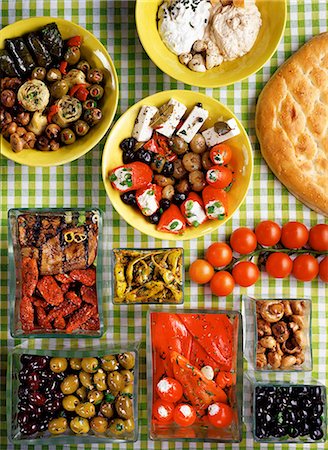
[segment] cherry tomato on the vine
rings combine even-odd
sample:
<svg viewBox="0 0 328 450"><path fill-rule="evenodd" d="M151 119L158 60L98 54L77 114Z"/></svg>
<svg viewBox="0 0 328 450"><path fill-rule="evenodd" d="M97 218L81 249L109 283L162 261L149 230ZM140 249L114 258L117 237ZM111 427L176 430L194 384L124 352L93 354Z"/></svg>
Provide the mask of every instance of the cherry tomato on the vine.
<svg viewBox="0 0 328 450"><path fill-rule="evenodd" d="M319 266L318 262L314 256L307 254L302 254L297 256L293 262L293 266L292 273L297 280L304 281L311 281L318 275L319 271Z"/></svg>
<svg viewBox="0 0 328 450"><path fill-rule="evenodd" d="M216 273L215 274L211 280L210 285L211 292L215 295L220 296L226 296L230 294L232 292L235 285L234 279L230 273L226 271L220 271Z"/></svg>
<svg viewBox="0 0 328 450"><path fill-rule="evenodd" d="M160 423L165 423L165 424L169 423L173 420L174 410L174 404L161 399L159 399L154 403L153 408L153 413L154 419Z"/></svg>
<svg viewBox="0 0 328 450"><path fill-rule="evenodd" d="M243 261L236 264L233 268L232 275L236 283L237 284L243 287L248 287L256 283L259 277L260 272L257 266L253 262L247 261Z"/></svg>
<svg viewBox="0 0 328 450"><path fill-rule="evenodd" d="M285 223L282 228L281 241L284 247L291 249L296 249L305 246L308 240L309 236L309 232L306 226L299 222L291 222L293 221Z"/></svg>
<svg viewBox="0 0 328 450"><path fill-rule="evenodd" d="M179 425L183 427L189 426L193 424L195 422L196 418L196 412L193 406L190 405L186 403L181 403L176 406L174 410L174 421Z"/></svg>
<svg viewBox="0 0 328 450"><path fill-rule="evenodd" d="M228 405L223 403L218 402L211 404L208 408L208 418L210 423L214 426L219 428L223 428L228 427L231 423L233 419L233 412L232 408Z"/></svg>
<svg viewBox="0 0 328 450"><path fill-rule="evenodd" d="M310 229L309 236L309 242L308 242L311 248L317 251L328 251L328 225L326 224L318 224L316 225Z"/></svg>
<svg viewBox="0 0 328 450"><path fill-rule="evenodd" d="M212 278L214 274L214 269L212 265L207 261L203 259L197 259L190 265L189 272L190 279L195 282L199 284L204 284L210 281Z"/></svg>
<svg viewBox="0 0 328 450"><path fill-rule="evenodd" d="M255 235L253 231L246 227L240 227L234 231L231 235L230 240L230 244L233 250L241 254L248 254L252 252L256 249L257 245L257 240Z"/></svg>
<svg viewBox="0 0 328 450"><path fill-rule="evenodd" d="M232 251L229 245L223 242L218 242L211 244L208 248L206 252L206 259L212 266L217 267L222 267L227 265L231 262L232 258Z"/></svg>
<svg viewBox="0 0 328 450"><path fill-rule="evenodd" d="M181 385L178 381L173 378L167 377L165 377L160 380L157 384L156 389L158 396L163 400L174 403L180 400L183 395L183 389Z"/></svg>
<svg viewBox="0 0 328 450"><path fill-rule="evenodd" d="M258 224L255 229L255 233L258 243L264 246L272 246L276 245L279 241L281 237L281 227L276 223L272 221L268 220L267 221L263 221Z"/></svg>
<svg viewBox="0 0 328 450"><path fill-rule="evenodd" d="M328 283L328 256L327 256L320 262L319 267L319 275L320 279L326 283Z"/></svg>
<svg viewBox="0 0 328 450"><path fill-rule="evenodd" d="M289 256L286 253L279 252L275 253L271 253L266 262L266 270L271 277L278 278L284 278L290 275L293 266L293 262Z"/></svg>

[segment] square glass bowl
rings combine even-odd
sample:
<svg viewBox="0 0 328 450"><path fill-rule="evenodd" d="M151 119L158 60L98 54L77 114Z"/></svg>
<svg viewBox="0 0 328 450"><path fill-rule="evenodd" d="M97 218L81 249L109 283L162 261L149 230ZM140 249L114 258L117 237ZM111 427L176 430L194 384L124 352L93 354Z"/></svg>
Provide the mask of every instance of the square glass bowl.
<svg viewBox="0 0 328 450"><path fill-rule="evenodd" d="M112 300L114 304L124 305L135 304L182 304L184 301L183 295L185 274L184 267L184 257L183 248L159 248L149 249L123 248L112 249Z"/></svg>
<svg viewBox="0 0 328 450"><path fill-rule="evenodd" d="M9 291L10 313L10 333L14 338L57 337L63 337L80 336L86 338L100 337L103 333L102 287L103 283L102 219L102 211L96 208L22 208L18 209L9 209L8 214L8 244L9 266ZM85 259L90 257L89 249L94 248L94 239L91 230L91 226L97 226L98 234L96 258L93 263L96 267L96 286L99 321L92 329L85 329L79 328L70 333L58 327L52 330L45 329L38 326L30 330L23 330L20 318L20 311L22 299L22 255L30 257L37 253L39 259L46 250L41 243L49 242L51 238L58 238L58 243L49 245L53 249L49 250L50 257L57 255L57 251L63 251L67 238L73 249L70 239L82 239L87 236L86 242L90 242L90 246L82 245L79 241L72 252L73 257L81 257L82 252L85 251ZM61 224L69 224L72 223L76 231L70 235L62 233ZM35 303L30 312L35 324L37 321ZM45 312L50 309L41 298L43 307L40 311L46 307ZM44 232L47 219L49 227L49 232ZM22 216L29 217L29 222L19 218ZM84 237L80 230L85 230ZM29 244L22 247L20 243ZM40 245L40 251L35 248ZM66 252L64 262L67 262ZM20 219L21 226L17 224ZM89 218L87 223L86 214ZM27 224L25 230L23 225ZM42 233L39 232L42 226ZM53 259L51 264L55 264Z"/></svg>
<svg viewBox="0 0 328 450"><path fill-rule="evenodd" d="M7 433L9 441L15 444L47 445L68 444L89 444L99 442L104 444L111 443L136 442L138 435L138 385L139 375L138 344L129 344L122 346L114 346L103 343L96 346L82 349L71 346L70 348L59 348L55 350L51 350L44 348L42 350L28 349L17 347L12 350L8 355L7 376L7 403L6 407L8 428ZM21 360L21 355L37 356L50 358L54 357L61 358L98 358L108 355L115 355L124 353L125 352L132 352L135 356L135 364L133 370L134 377L130 382L132 394L134 425L134 429L117 436L108 432L102 433L96 433L90 430L88 434L76 435L70 430L69 426L65 433L58 435L52 435L47 429L30 436L22 434L18 422L20 384L19 373L23 366ZM31 401L28 404L28 414L30 414L33 406ZM106 375L105 380L108 380L107 375L114 372L103 370ZM50 385L51 392L55 392L57 389ZM42 368L38 368L37 371L42 376ZM70 370L70 374L79 373L75 370ZM73 412L70 417L74 417L78 415ZM121 374L122 367L119 366L118 370ZM111 358L108 358L110 364L112 363ZM87 392L94 392L94 388ZM58 379L57 384L62 383ZM49 345L60 345L52 343ZM105 390L104 393L111 392ZM74 391L73 395L78 395ZM112 419L108 419L109 424ZM70 419L67 419L69 425ZM127 394L131 397L131 393ZM44 416L44 411L41 416Z"/></svg>
<svg viewBox="0 0 328 450"><path fill-rule="evenodd" d="M242 338L242 321L240 313L235 311L187 310L181 310L169 308L157 309L153 307L148 311L147 324L147 388L149 437L153 440L162 440L204 442L216 442L227 443L240 442L242 438L243 373ZM231 333L229 341L231 346L231 358L229 364L230 368L226 367L224 373L228 373L231 381L229 384L228 395L233 414L232 424L225 428L217 428L210 424L207 418L207 408L202 420L197 419L192 425L184 427L179 426L173 421L167 424L163 424L153 420L153 406L157 396L155 387L164 374L170 377L174 376L163 362L167 357L173 357L166 353L174 350L183 355L191 340L191 352L195 356L190 356L190 363L186 362L185 370L190 370L192 374L197 374L195 367L210 365L207 351L201 344L205 342L198 338L192 329L187 330L185 323L177 315L186 317L190 323L197 323L198 319L203 320L203 315L208 316L207 323L211 323L215 320L223 325L211 332L206 326L207 338L211 348L210 341L221 343L227 342L225 335L226 317L231 322ZM181 382L182 386L186 386L187 381ZM214 377L216 378L218 371L214 370ZM206 336L200 330L199 335ZM213 385L208 387L213 390ZM203 321L201 325L207 325Z"/></svg>
<svg viewBox="0 0 328 450"><path fill-rule="evenodd" d="M307 299L272 298L264 299L255 299L243 295L243 316L245 333L244 340L244 352L251 369L258 371L273 371L277 372L288 371L302 372L312 370L311 320L311 300Z"/></svg>
<svg viewBox="0 0 328 450"><path fill-rule="evenodd" d="M261 381L250 378L252 397L252 403L253 417L252 422L254 440L258 442L277 443L316 443L325 442L327 437L327 404L326 387L317 381L313 379L304 383L289 383L282 381ZM312 433L315 429L320 430L315 439ZM271 419L268 427L267 419Z"/></svg>

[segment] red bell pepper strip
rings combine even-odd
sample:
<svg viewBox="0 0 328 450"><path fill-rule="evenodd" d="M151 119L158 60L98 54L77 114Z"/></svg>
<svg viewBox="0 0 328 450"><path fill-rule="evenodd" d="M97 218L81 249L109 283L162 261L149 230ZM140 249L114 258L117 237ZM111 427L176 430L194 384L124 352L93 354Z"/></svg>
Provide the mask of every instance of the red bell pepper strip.
<svg viewBox="0 0 328 450"><path fill-rule="evenodd" d="M230 169L224 166L217 166L217 165L212 167L207 171L206 176L206 180L209 185L215 188L222 189L226 188L232 181L233 178L232 173Z"/></svg>
<svg viewBox="0 0 328 450"><path fill-rule="evenodd" d="M233 329L233 326L228 317L224 314L219 314L215 315L211 314L181 314L179 317L193 337L197 338L197 341L210 356L214 359L221 370L231 370L232 366Z"/></svg>
<svg viewBox="0 0 328 450"><path fill-rule="evenodd" d="M180 354L173 351L171 354L171 360L174 376L182 385L184 389L184 396L191 402L200 416L209 405L217 401L224 403L227 403L227 396L223 390L212 380L207 379L201 371L191 364L189 360Z"/></svg>
<svg viewBox="0 0 328 450"><path fill-rule="evenodd" d="M202 200L199 195L194 192L190 192L186 200L182 204L180 208L183 215L190 226L196 227L203 223L207 220L207 217L204 209L204 205ZM197 216L194 215L192 209L195 203L198 204L201 210Z"/></svg>
<svg viewBox="0 0 328 450"><path fill-rule="evenodd" d="M83 83L81 84L76 84L70 89L69 94L72 98L78 90L83 87L84 88L88 87L86 86L88 85Z"/></svg>
<svg viewBox="0 0 328 450"><path fill-rule="evenodd" d="M82 41L82 37L80 36L74 36L69 39L68 40L66 44L69 47L75 47L73 46L81 47Z"/></svg>
<svg viewBox="0 0 328 450"><path fill-rule="evenodd" d="M203 347L199 344L198 339L193 338L192 343L190 360L191 364L195 365L198 369L200 369L205 366L207 365L212 367L214 371L220 369L221 366L211 357Z"/></svg>
<svg viewBox="0 0 328 450"><path fill-rule="evenodd" d="M160 155L165 157L168 161L173 161L177 159L177 155L171 150L169 146L169 142L168 138L159 134L155 132L154 132L152 137L149 141L145 143L143 147L147 150L151 151L152 152L160 154Z"/></svg>
<svg viewBox="0 0 328 450"><path fill-rule="evenodd" d="M217 219L222 220L228 213L228 200L227 193L222 189L218 189L211 186L206 186L202 192L202 196L205 208L206 215L210 219Z"/></svg>
<svg viewBox="0 0 328 450"><path fill-rule="evenodd" d="M150 216L154 213L159 209L159 203L162 197L162 189L159 185L151 184L146 187L139 189L136 193L136 199L138 206L144 216ZM156 206L154 208L152 200L154 197Z"/></svg>
<svg viewBox="0 0 328 450"><path fill-rule="evenodd" d="M62 61L60 64L59 69L62 74L65 75L67 74L67 70L68 62L66 61Z"/></svg>
<svg viewBox="0 0 328 450"><path fill-rule="evenodd" d="M84 87L80 87L77 91L75 97L82 102L86 101L87 98L89 94L89 91Z"/></svg>
<svg viewBox="0 0 328 450"><path fill-rule="evenodd" d="M59 111L59 106L57 105L51 105L49 111L48 116L47 114L47 119L48 123L51 123L52 121L53 116Z"/></svg>
<svg viewBox="0 0 328 450"><path fill-rule="evenodd" d="M157 230L160 231L168 232L176 234L180 234L185 230L186 226L186 222L178 207L174 204L170 204L172 205L163 213L159 222L157 226Z"/></svg>
<svg viewBox="0 0 328 450"><path fill-rule="evenodd" d="M153 173L150 167L144 163L137 161L117 167L113 169L109 172L109 178L112 184L113 188L120 192L127 192L133 190L137 190L146 187L152 180Z"/></svg>

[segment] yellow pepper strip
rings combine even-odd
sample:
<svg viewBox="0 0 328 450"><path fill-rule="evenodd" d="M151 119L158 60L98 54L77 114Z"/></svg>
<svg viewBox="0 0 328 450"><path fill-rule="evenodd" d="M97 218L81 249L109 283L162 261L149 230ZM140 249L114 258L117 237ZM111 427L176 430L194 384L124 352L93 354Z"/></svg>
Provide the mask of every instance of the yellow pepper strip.
<svg viewBox="0 0 328 450"><path fill-rule="evenodd" d="M69 242L67 243L73 242L74 238L74 232L73 232L69 231L71 232L66 232L64 235L65 242Z"/></svg>
<svg viewBox="0 0 328 450"><path fill-rule="evenodd" d="M114 273L115 271L116 290L116 294L119 298L123 298L127 287L127 285L124 274L124 265L120 263L116 263L115 266Z"/></svg>
<svg viewBox="0 0 328 450"><path fill-rule="evenodd" d="M74 240L77 244L78 243L85 241L87 238L86 234L79 233L75 233L74 236Z"/></svg>

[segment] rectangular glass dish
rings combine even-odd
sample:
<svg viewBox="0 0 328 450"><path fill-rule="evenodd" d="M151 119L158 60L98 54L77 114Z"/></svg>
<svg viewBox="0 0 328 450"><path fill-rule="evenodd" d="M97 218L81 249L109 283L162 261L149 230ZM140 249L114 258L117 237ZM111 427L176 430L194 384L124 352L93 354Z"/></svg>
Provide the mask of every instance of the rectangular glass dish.
<svg viewBox="0 0 328 450"><path fill-rule="evenodd" d="M184 282L184 259L183 248L161 248L153 249L119 248L112 250L112 300L114 304L124 305L133 304L182 304L184 300L183 296Z"/></svg>
<svg viewBox="0 0 328 450"><path fill-rule="evenodd" d="M282 372L286 371L297 372L312 371L311 319L311 300L307 299L274 298L258 299L243 296L243 316L245 333L244 340L244 352L252 370L267 372Z"/></svg>
<svg viewBox="0 0 328 450"><path fill-rule="evenodd" d="M7 379L7 432L9 441L15 444L33 445L88 444L99 442L104 444L111 443L136 442L138 435L138 385L139 375L138 344L131 344L120 346L114 346L103 343L97 346L82 349L73 347L50 350L45 348L39 350L16 347L8 354ZM94 404L97 421L101 410L101 416L107 418L104 432L92 425L92 416L88 416L74 407L86 405L90 408L90 403ZM27 412L28 422L36 422L40 426L45 418L44 428L31 435L22 434L25 418L21 416L24 408ZM60 434L51 434L48 430L48 418L53 419L61 418L66 419L66 430ZM76 420L81 420L84 427L87 419L89 429L86 434L76 428ZM45 398L39 410L35 409L37 398L34 391ZM127 412L126 402L128 402L130 421L122 418L122 407ZM49 402L54 403L59 398L59 409L49 410ZM71 387L66 379L73 376L79 385ZM70 429L71 423L75 418L75 432L80 431L82 434L76 434ZM72 400L76 402L71 409L68 403L62 403ZM115 392L113 382L122 384L122 386L115 386ZM104 426L103 419L97 426ZM66 357L67 367L63 365ZM57 371L54 374L50 367ZM97 360L98 366L92 361ZM26 403L24 396L28 395ZM60 368L65 372L59 372Z"/></svg>
<svg viewBox="0 0 328 450"><path fill-rule="evenodd" d="M96 208L22 208L8 210L9 295L10 313L10 333L14 338L57 337L69 337L73 336L90 337L100 337L103 333L102 289L103 281L102 224L102 211Z"/></svg>
<svg viewBox="0 0 328 450"><path fill-rule="evenodd" d="M243 372L242 341L242 321L240 313L235 311L181 310L165 308L160 310L153 307L148 311L147 324L147 385L149 437L153 440L232 443L242 441ZM168 421L162 419L166 414L162 415L160 401L165 400L159 390L172 383L172 377L175 384L181 385L184 397L173 401L175 411L184 404L196 412L194 422L186 426L179 425L175 415ZM218 410L217 403L229 403L230 422L224 427L214 426L208 415Z"/></svg>

